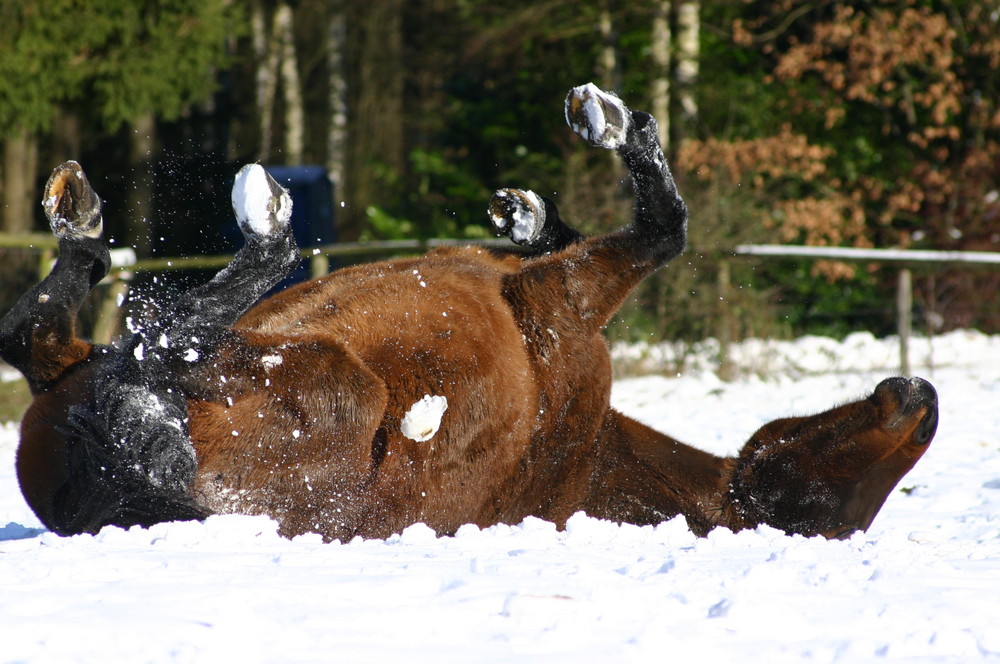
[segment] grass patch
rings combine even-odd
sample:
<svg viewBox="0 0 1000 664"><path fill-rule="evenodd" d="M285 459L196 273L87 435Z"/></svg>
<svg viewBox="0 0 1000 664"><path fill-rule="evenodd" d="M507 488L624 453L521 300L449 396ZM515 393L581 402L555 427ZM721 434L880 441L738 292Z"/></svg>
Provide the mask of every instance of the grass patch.
<svg viewBox="0 0 1000 664"><path fill-rule="evenodd" d="M28 386L24 379L0 382L0 422L14 421L19 422L32 399Z"/></svg>

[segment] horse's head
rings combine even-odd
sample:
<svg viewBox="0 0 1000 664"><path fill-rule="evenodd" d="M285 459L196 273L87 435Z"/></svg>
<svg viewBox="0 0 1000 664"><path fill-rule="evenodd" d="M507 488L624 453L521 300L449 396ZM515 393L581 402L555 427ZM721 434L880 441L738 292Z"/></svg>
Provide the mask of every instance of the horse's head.
<svg viewBox="0 0 1000 664"><path fill-rule="evenodd" d="M922 379L889 378L881 382L870 397L814 416L777 419L756 432L733 463L729 494L725 500L737 523L766 523L790 532L838 537L868 528L890 492L925 452L935 433L938 421L937 395L931 384Z"/></svg>

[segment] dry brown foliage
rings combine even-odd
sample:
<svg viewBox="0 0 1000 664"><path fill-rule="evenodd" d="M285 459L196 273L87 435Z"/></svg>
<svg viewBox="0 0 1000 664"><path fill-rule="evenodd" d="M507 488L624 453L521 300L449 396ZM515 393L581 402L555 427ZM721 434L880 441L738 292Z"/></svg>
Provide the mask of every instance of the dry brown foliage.
<svg viewBox="0 0 1000 664"><path fill-rule="evenodd" d="M725 168L734 181L767 195L765 221L777 230L781 241L832 244L1000 249L995 220L1000 214L997 192L1000 179L1000 7L993 1L955 3L908 0L879 0L863 3L782 1L756 7L732 26L733 41L739 46L757 48L775 61L769 82L782 88L793 124L801 113L821 120L833 137L800 134L786 126L778 136L724 144L714 141L689 145L686 159L701 160L700 169ZM848 146L844 136L856 136L876 151L867 167L848 177L829 166ZM792 177L810 185L791 192L767 183L768 179Z"/></svg>

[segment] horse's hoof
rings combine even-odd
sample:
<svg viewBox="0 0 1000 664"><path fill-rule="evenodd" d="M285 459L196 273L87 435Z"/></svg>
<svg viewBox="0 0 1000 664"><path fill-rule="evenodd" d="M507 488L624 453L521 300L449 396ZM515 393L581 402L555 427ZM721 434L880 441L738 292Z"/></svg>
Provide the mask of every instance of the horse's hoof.
<svg viewBox="0 0 1000 664"><path fill-rule="evenodd" d="M593 82L572 89L565 100L565 115L567 123L575 132L594 146L610 149L617 149L625 141L631 117L629 110L624 103L616 95L600 90Z"/></svg>
<svg viewBox="0 0 1000 664"><path fill-rule="evenodd" d="M545 207L541 198L533 192L516 189L500 189L492 196L488 208L490 219L499 233L506 235L516 244L532 246L540 237L545 223Z"/></svg>
<svg viewBox="0 0 1000 664"><path fill-rule="evenodd" d="M100 199L89 183L81 166L76 161L67 161L54 169L45 186L42 202L43 209L53 233L58 238L71 237L87 237L96 239L100 237L103 229L102 204Z"/></svg>
<svg viewBox="0 0 1000 664"><path fill-rule="evenodd" d="M248 164L241 169L235 177L231 197L232 204L241 232L248 237L267 237L289 226L292 209L292 200L287 190L275 181L260 164Z"/></svg>

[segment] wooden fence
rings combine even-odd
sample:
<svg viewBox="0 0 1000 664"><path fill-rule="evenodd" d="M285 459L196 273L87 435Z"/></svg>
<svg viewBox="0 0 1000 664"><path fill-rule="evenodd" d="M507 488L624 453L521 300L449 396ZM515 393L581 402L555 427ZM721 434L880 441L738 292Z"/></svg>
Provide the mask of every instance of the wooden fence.
<svg viewBox="0 0 1000 664"><path fill-rule="evenodd" d="M979 252L816 247L781 245L741 245L734 248L730 255L765 260L831 260L861 263L886 263L898 267L895 303L900 357L900 373L910 374L909 344L912 327L912 269L927 270L947 265L971 269L1000 269L1000 252ZM99 310L93 336L95 341L107 343L116 332L118 325L118 303L126 293L132 275L137 272L152 272L219 269L230 262L232 255L137 259L131 249L112 249L112 271L103 283L108 287ZM312 277L329 273L330 258L421 253L436 247L470 244L514 248L507 239L462 240L456 239L432 239L330 244L302 250L302 257L309 262ZM32 249L39 252L38 272L41 280L50 270L58 248L56 239L48 234L0 234L0 248ZM730 325L725 323L720 327L721 373L726 376ZM720 296L729 290L729 259L722 259L718 266Z"/></svg>
<svg viewBox="0 0 1000 664"><path fill-rule="evenodd" d="M138 259L131 248L112 248L111 252L112 266L107 277L101 283L102 293L91 338L98 343L109 343L117 333L121 325L119 304L127 294L131 280L136 273L194 270L217 270L228 264L233 258L232 254ZM303 260L308 261L311 277L321 276L329 272L331 258L412 254L419 254L438 247L467 245L494 246L518 250L508 239L422 239L331 244L301 249ZM0 234L0 247L37 251L39 255L37 280L43 279L51 269L58 251L58 240L50 234L37 233L23 234Z"/></svg>
<svg viewBox="0 0 1000 664"><path fill-rule="evenodd" d="M1000 252L980 252L822 247L779 245L740 245L735 248L734 254L740 256L757 257L775 260L830 260L860 263L884 263L898 266L895 303L899 349L899 367L901 375L910 375L909 344L913 326L912 273L913 269L928 270L947 265L958 266L968 269L1000 269ZM726 365L726 352L723 348L721 364ZM723 269L719 274L728 274L728 269Z"/></svg>

